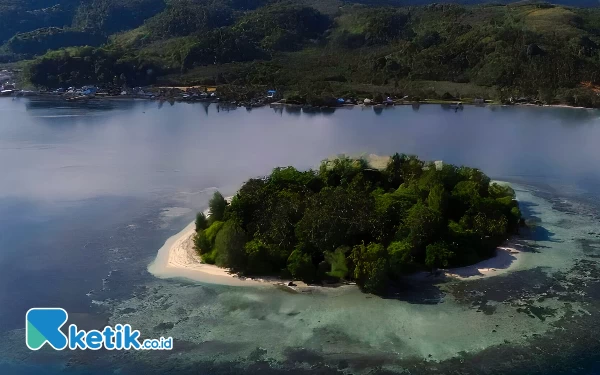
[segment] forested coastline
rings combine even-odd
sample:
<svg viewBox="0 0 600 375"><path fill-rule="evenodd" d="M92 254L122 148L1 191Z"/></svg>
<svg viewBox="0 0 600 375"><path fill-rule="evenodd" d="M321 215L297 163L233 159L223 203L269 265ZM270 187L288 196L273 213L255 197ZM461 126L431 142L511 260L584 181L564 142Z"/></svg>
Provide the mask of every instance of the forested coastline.
<svg viewBox="0 0 600 375"><path fill-rule="evenodd" d="M518 231L523 222L513 189L493 182L478 169L454 166L440 162L426 163L413 156L395 154L383 169L374 168L364 159L341 157L323 162L318 170L299 171L292 167L277 168L268 176L247 181L229 203L217 191L210 202L210 215L197 214L194 246L204 262L228 268L243 276L276 275L312 283L341 281L354 281L366 292L381 294L393 283L405 275L416 271L470 265L493 256L497 247Z"/></svg>
<svg viewBox="0 0 600 375"><path fill-rule="evenodd" d="M535 2L480 4L424 4L417 2L371 1L187 0L93 0L84 4L74 0L53 0L51 6L40 9L41 3L31 0L20 3L9 0L0 0L1 41L0 60L33 59L23 67L28 80L37 86L50 88L90 84L137 85L160 84L189 85L198 84L228 86L228 92L277 89L298 103L326 102L330 98L380 94L400 97L408 95L415 99L482 98L503 102L512 97L530 97L547 104L560 103L581 106L598 106L600 87L600 9L571 7ZM11 20L18 13L23 19L18 24Z"/></svg>

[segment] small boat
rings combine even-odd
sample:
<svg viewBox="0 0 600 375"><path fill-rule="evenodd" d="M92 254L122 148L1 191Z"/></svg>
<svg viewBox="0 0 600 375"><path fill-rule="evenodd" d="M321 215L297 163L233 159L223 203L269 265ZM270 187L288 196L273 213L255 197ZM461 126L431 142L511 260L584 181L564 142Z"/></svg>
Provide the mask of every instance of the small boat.
<svg viewBox="0 0 600 375"><path fill-rule="evenodd" d="M66 98L67 101L72 102L86 102L90 99L89 98L88 96L76 96L74 97L70 97Z"/></svg>
<svg viewBox="0 0 600 375"><path fill-rule="evenodd" d="M460 102L456 104L452 104L450 107L450 108L455 110L455 112L460 111L458 110L463 110L464 108L463 104L461 103L463 102Z"/></svg>
<svg viewBox="0 0 600 375"><path fill-rule="evenodd" d="M4 96L5 97L10 96L16 91L11 89L8 89L0 91L0 96Z"/></svg>

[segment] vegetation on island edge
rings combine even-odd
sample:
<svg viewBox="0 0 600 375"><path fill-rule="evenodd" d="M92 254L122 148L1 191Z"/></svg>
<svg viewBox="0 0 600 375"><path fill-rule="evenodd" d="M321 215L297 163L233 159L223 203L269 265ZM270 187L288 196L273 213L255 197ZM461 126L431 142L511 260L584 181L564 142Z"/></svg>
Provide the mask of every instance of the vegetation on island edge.
<svg viewBox="0 0 600 375"><path fill-rule="evenodd" d="M494 255L496 247L518 232L522 219L514 191L509 187L494 183L478 169L454 166L440 162L426 163L413 156L395 154L384 169L373 169L365 159L342 157L322 162L319 170L299 171L292 167L275 168L269 176L247 180L229 204L218 191L209 202L210 215L198 214L196 222L195 248L204 262L228 268L243 276L274 275L302 280L309 283L344 280L355 281L364 292L383 294L389 284L412 272L473 264Z"/></svg>

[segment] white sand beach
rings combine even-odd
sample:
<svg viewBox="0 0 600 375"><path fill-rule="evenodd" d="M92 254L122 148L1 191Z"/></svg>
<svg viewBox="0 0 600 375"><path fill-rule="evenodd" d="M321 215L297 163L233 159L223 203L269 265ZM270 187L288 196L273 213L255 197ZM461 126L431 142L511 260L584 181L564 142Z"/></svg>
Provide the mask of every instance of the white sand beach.
<svg viewBox="0 0 600 375"><path fill-rule="evenodd" d="M161 278L183 278L204 283L232 286L243 286L274 285L287 286L290 280L285 280L274 277L254 278L245 278L232 273L227 269L214 265L203 263L200 257L194 248L195 222L192 222L180 232L169 238L159 250L156 258L148 267L148 271L155 276ZM294 281L294 286L289 288L295 290L310 288L307 284L299 281ZM208 218L209 210L207 209L203 212ZM227 202L231 202L232 197L226 197Z"/></svg>
<svg viewBox="0 0 600 375"><path fill-rule="evenodd" d="M270 281L257 279L241 278L231 273L226 269L213 265L202 263L200 258L194 248L193 237L195 233L195 223L192 222L177 234L169 238L159 250L156 259L148 266L148 271L158 278L184 278L205 283L235 286L265 285Z"/></svg>
<svg viewBox="0 0 600 375"><path fill-rule="evenodd" d="M516 268L520 259L521 252L509 243L507 247L498 247L496 251L496 255L493 257L473 265L469 266L444 270L442 271L444 276L459 279L480 278L500 275Z"/></svg>
<svg viewBox="0 0 600 375"><path fill-rule="evenodd" d="M285 285L290 281L273 278L243 278L231 273L226 269L213 265L203 263L194 248L193 237L195 233L195 224L193 221L180 232L168 239L160 249L155 260L149 266L147 271L160 278L184 278L205 283L233 286ZM521 251L517 249L518 245L510 242L504 247L498 247L496 256L473 265L459 268L441 270L441 277L461 279L482 278L500 275L514 269L519 263ZM410 277L416 279L432 276L425 271ZM303 282L294 281L300 287L308 287Z"/></svg>

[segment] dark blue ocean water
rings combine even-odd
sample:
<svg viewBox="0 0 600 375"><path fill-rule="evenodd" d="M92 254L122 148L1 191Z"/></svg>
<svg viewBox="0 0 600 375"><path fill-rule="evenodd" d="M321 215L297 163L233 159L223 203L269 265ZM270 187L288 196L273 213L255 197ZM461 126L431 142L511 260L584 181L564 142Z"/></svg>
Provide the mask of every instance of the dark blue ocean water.
<svg viewBox="0 0 600 375"><path fill-rule="evenodd" d="M81 327L103 327L111 316L97 301L129 299L155 279L145 269L165 240L188 223L196 211L203 209L214 187L229 195L247 178L268 173L275 166L315 167L322 159L341 153L355 154L372 153L383 155L397 152L414 153L425 159L477 166L495 178L545 187L597 210L600 188L600 112L583 110L535 108L469 107L457 113L438 106L400 107L376 113L371 109L354 108L328 113L309 114L285 109L226 110L215 105L161 104L155 102L109 101L75 105L54 101L0 99L0 257L0 336L5 338L0 346L0 374L110 373L115 370L132 373L122 358L102 362L96 358L78 358L50 353L29 353L24 347L14 346L16 336L22 338L25 312L32 307L64 307ZM596 356L584 352L573 366L573 373L592 374ZM198 364L197 374L208 368L206 364ZM239 372L230 368L210 371Z"/></svg>

